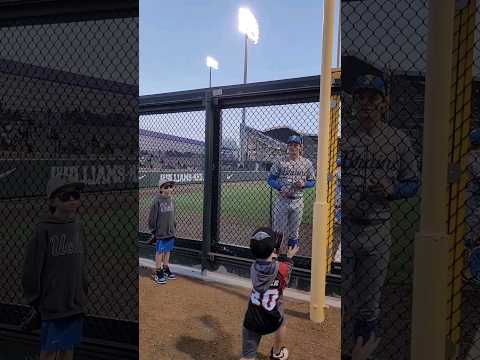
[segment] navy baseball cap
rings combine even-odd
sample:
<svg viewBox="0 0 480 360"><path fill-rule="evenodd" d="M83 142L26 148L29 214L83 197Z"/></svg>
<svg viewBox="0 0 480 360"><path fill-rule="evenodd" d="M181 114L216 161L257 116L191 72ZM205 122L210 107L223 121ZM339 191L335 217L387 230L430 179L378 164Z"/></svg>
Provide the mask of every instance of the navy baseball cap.
<svg viewBox="0 0 480 360"><path fill-rule="evenodd" d="M288 137L287 144L292 143L296 143L301 145L303 144L303 140L301 136L296 135L292 135Z"/></svg>
<svg viewBox="0 0 480 360"><path fill-rule="evenodd" d="M386 88L384 80L380 77L369 74L365 74L367 75L362 75L356 78L353 87L353 93L363 90L372 90L377 92L384 96L386 95Z"/></svg>
<svg viewBox="0 0 480 360"><path fill-rule="evenodd" d="M480 129L475 129L471 131L470 136L470 140L472 145L480 145Z"/></svg>

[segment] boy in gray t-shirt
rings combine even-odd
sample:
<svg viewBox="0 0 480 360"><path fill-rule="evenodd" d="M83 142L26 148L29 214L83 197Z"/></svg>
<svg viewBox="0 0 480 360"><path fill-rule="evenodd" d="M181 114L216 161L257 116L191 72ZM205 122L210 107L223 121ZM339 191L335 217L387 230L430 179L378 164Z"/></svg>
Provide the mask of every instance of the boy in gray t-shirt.
<svg viewBox="0 0 480 360"><path fill-rule="evenodd" d="M172 273L169 267L170 252L174 249L176 230L176 207L173 197L174 181L160 180L159 185L159 193L154 200L149 212L148 225L150 231L152 235L152 242L156 242L156 255L155 259L156 265L156 270L153 276L154 281L159 284L165 284L169 279L172 280L177 277Z"/></svg>

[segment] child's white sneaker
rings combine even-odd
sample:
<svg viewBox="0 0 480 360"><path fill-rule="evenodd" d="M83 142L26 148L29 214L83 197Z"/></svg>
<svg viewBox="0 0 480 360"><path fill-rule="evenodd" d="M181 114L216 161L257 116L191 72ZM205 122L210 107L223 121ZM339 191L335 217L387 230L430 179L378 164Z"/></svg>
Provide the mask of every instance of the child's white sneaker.
<svg viewBox="0 0 480 360"><path fill-rule="evenodd" d="M281 347L280 351L278 354L274 354L273 347L271 350L270 356L270 360L284 360L288 359L289 353L288 354L288 349L285 347Z"/></svg>

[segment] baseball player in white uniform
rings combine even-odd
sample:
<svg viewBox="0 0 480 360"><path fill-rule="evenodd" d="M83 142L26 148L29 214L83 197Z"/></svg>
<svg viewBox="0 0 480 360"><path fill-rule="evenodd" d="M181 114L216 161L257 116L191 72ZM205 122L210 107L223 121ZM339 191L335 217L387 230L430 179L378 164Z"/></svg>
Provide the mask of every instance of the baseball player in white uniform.
<svg viewBox="0 0 480 360"><path fill-rule="evenodd" d="M279 195L274 206L273 213L273 230L283 234L288 237L288 246L293 247L299 244L299 230L302 220L304 204L303 199L303 190L307 188L311 188L315 186L315 175L313 166L311 161L301 156L303 145L303 141L302 137L295 135L291 135L287 141L288 155L275 160L271 168L269 177L267 181L270 186L278 191Z"/></svg>
<svg viewBox="0 0 480 360"><path fill-rule="evenodd" d="M342 258L342 314L343 322L342 337L345 341L342 345L343 359L350 359L351 347L361 336L366 343L370 337L378 334L381 292L386 278L391 246L390 205L391 201L414 196L419 189L419 177L416 158L411 142L405 133L386 124L383 120L389 107L383 79L370 75L363 75L356 79L353 89L353 116L348 122L343 124L341 143L341 152L342 182L341 186L342 202L342 225L341 236ZM353 338L351 334L351 323L353 327Z"/></svg>

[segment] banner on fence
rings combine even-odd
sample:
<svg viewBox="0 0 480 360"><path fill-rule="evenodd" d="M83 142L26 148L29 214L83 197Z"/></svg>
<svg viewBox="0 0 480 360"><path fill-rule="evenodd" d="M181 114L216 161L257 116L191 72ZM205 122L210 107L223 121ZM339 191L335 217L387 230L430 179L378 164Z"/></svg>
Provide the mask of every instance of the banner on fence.
<svg viewBox="0 0 480 360"><path fill-rule="evenodd" d="M174 181L180 184L199 184L204 182L204 172L191 172L170 170L172 171L139 171L139 188L149 188L156 187L160 180ZM268 172L264 171L221 171L222 182L242 182L265 181L268 177Z"/></svg>
<svg viewBox="0 0 480 360"><path fill-rule="evenodd" d="M86 191L105 191L129 189L136 188L138 181L138 167L125 161L111 160L26 160L22 161L0 161L0 198L16 198L38 196L44 196L48 180L53 176L62 175L68 176L77 181L85 183L86 187Z"/></svg>

